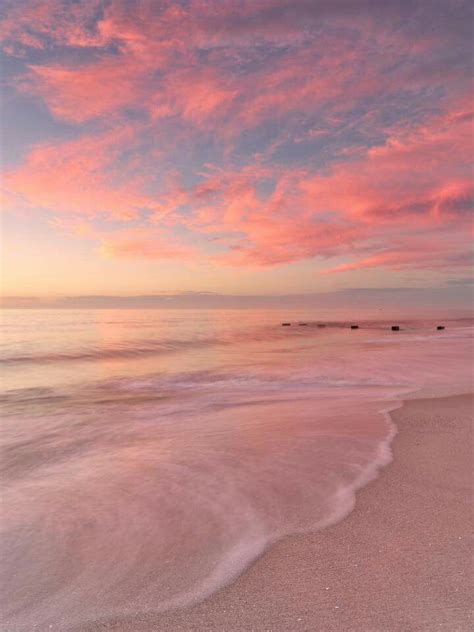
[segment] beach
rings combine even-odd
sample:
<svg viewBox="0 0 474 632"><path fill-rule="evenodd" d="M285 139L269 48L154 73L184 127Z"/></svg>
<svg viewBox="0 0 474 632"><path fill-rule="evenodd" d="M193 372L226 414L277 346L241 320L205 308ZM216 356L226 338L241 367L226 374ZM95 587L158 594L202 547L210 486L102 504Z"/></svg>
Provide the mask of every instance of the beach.
<svg viewBox="0 0 474 632"><path fill-rule="evenodd" d="M194 607L157 616L138 617L105 622L78 629L90 631L107 630L151 631L166 630L283 631L287 630L356 631L411 631L432 630L467 631L472 629L473 581L472 562L472 394L445 398L406 401L402 407L390 413L399 430L392 444L394 459L376 480L358 492L356 506L352 513L340 523L320 532L287 538L274 545L232 584Z"/></svg>
<svg viewBox="0 0 474 632"><path fill-rule="evenodd" d="M0 393L2 412L0 467L3 485L0 530L3 629L9 632L134 630L379 630L468 629L469 589L468 548L471 403L463 394L472 391L472 321L452 319L441 332L431 320L402 321L400 331L393 332L386 321L366 320L355 332L344 322L332 320L323 328L302 313L287 314L292 323L307 322L307 327L281 327L282 320L272 310L251 312L227 311L21 311L5 314L0 362L5 374Z"/></svg>

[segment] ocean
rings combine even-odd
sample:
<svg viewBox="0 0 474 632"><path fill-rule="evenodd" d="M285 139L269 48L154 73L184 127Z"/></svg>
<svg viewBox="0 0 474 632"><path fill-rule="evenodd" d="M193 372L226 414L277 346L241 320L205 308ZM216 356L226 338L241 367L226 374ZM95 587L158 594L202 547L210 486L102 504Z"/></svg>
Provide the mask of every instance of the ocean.
<svg viewBox="0 0 474 632"><path fill-rule="evenodd" d="M1 322L2 497L1 522L3 625L5 630L66 630L93 621L183 607L205 598L239 575L276 540L289 535L320 530L344 518L354 508L355 493L391 461L390 443L396 431L388 413L409 398L444 396L472 391L473 321L468 319L444 320L445 330L437 331L438 321L423 319L397 322L377 320L358 321L359 330L350 329L351 324L308 312L280 312L276 310L4 310ZM401 331L391 331L391 324L400 324Z"/></svg>

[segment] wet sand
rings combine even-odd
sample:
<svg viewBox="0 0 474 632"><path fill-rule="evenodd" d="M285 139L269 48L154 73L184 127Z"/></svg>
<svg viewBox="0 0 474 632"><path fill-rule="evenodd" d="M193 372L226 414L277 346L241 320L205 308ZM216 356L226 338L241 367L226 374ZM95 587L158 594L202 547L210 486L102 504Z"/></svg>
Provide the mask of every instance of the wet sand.
<svg viewBox="0 0 474 632"><path fill-rule="evenodd" d="M394 460L381 474L379 478L357 493L357 504L350 516L340 523L319 533L288 538L274 545L235 582L196 606L162 615L138 615L132 619L96 623L80 630L173 631L331 631L391 631L446 630L450 632L471 630L474 588L472 558L472 432L473 396L465 395L441 399L408 401L391 415L400 430L393 443Z"/></svg>

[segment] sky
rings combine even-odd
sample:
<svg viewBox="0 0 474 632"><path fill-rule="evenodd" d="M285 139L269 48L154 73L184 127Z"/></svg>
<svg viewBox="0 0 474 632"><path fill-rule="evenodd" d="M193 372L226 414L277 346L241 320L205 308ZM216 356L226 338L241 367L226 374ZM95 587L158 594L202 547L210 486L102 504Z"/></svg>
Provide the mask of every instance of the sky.
<svg viewBox="0 0 474 632"><path fill-rule="evenodd" d="M449 295L469 303L468 284L472 265L473 149L473 3L459 0L3 0L0 18L2 57L2 292L9 302L70 296L202 296L206 295L265 296L379 290L380 299L400 289L408 304L417 288L444 305Z"/></svg>

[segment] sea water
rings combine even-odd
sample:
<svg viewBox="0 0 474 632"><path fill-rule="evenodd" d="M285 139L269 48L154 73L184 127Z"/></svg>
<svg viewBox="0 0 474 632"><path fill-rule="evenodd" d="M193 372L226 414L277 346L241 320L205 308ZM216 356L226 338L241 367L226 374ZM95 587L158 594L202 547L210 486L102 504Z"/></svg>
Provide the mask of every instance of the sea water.
<svg viewBox="0 0 474 632"><path fill-rule="evenodd" d="M390 443L396 430L387 414L409 397L448 395L472 391L472 320L445 321L446 329L438 332L435 320L398 321L402 331L392 332L388 321L361 321L357 330L350 330L350 322L327 320L321 328L315 314L270 311L112 310L8 310L2 313L1 385L2 427L1 568L4 630L65 630L92 621L183 607L201 600L235 578L272 543L287 535L320 530L344 518L355 505L355 491L373 478L391 459ZM290 327L281 327L282 320L293 322Z"/></svg>

